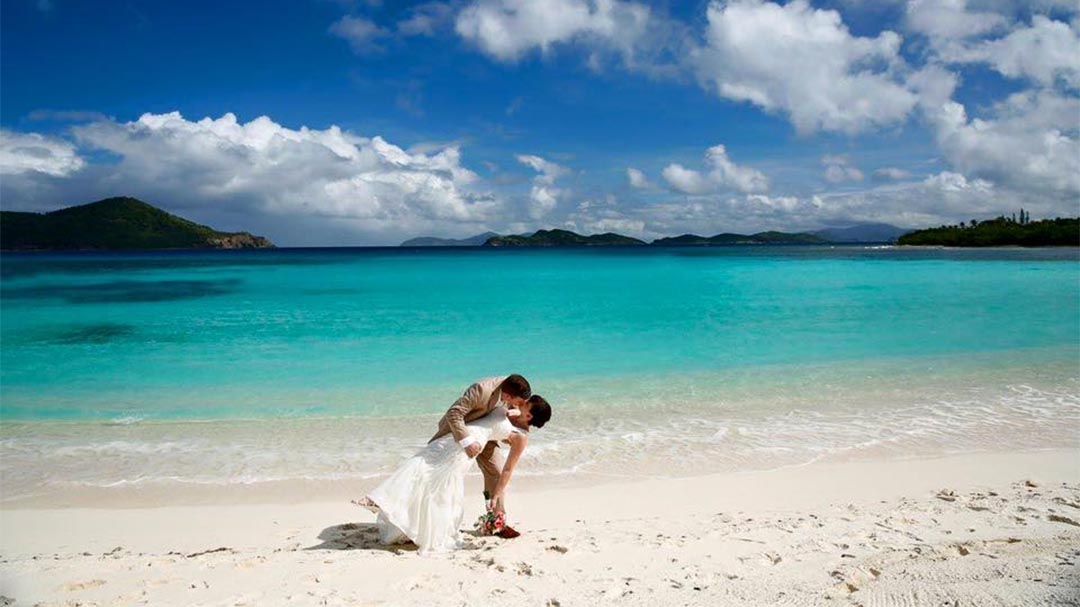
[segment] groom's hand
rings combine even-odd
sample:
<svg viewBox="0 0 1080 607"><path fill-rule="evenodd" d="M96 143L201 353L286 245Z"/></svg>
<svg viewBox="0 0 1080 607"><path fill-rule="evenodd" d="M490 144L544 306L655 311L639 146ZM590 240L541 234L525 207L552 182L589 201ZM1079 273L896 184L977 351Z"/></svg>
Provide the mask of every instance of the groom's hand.
<svg viewBox="0 0 1080 607"><path fill-rule="evenodd" d="M464 448L465 452L470 459L473 459L482 452L482 446L478 443L473 443Z"/></svg>

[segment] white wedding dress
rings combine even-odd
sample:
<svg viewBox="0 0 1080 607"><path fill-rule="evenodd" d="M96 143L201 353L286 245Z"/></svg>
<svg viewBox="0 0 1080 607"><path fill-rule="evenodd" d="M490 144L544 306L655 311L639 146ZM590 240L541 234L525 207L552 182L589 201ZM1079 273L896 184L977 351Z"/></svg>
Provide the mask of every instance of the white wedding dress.
<svg viewBox="0 0 1080 607"><path fill-rule="evenodd" d="M464 477L473 462L450 433L428 444L417 454L405 462L388 478L366 496L379 507L377 523L381 543L387 544L402 543L410 539L418 546L420 553L441 552L458 549L462 545L460 530L464 515ZM501 404L487 415L467 424L470 435L483 445L490 441L500 441L508 438L514 432L521 432L507 419L505 406Z"/></svg>

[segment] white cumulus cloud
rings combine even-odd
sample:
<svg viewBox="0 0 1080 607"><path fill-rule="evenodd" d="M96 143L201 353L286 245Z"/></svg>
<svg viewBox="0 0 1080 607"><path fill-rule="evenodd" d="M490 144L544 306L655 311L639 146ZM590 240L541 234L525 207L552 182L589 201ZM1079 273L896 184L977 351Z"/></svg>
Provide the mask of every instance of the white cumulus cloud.
<svg viewBox="0 0 1080 607"><path fill-rule="evenodd" d="M1077 120L1080 115L1080 99L1047 91L1028 91L1015 94L995 106L991 116L986 118L969 118L964 106L956 102L949 102L929 116L935 129L938 146L952 166L962 173L1005 184L1022 191L1027 190L1041 191L1074 198L1080 195L1080 143Z"/></svg>
<svg viewBox="0 0 1080 607"><path fill-rule="evenodd" d="M672 189L685 194L698 195L712 193L726 189L733 189L745 192L756 192L768 190L768 180L764 174L753 168L740 166L731 161L727 154L725 146L718 145L707 149L704 161L708 171L701 172L686 168L678 164L669 164L662 172L662 176Z"/></svg>
<svg viewBox="0 0 1080 607"><path fill-rule="evenodd" d="M375 242L426 232L461 235L478 232L506 219L501 200L484 190L485 185L462 163L459 148L453 144L420 152L408 151L377 136L363 137L330 125L327 129L287 128L264 116L243 124L232 114L192 121L174 112L165 114L145 114L130 123L105 118L71 128L77 146L35 134L3 133L1 164L4 168L3 197L7 208L42 209L116 195L134 195L191 219L226 229L235 226L305 244ZM110 161L90 164L81 159L94 151L105 151ZM44 174L66 178L34 178Z"/></svg>
<svg viewBox="0 0 1080 607"><path fill-rule="evenodd" d="M481 218L489 208L466 195L462 188L475 181L476 175L461 165L459 149L451 146L432 154L411 154L379 137L359 137L332 126L324 130L285 128L264 115L244 124L230 112L217 119L187 120L177 112L165 114L145 114L136 121L125 123L101 121L75 128L76 137L83 144L122 156L115 172L136 183L149 181L182 189L194 189L208 199L247 195L271 210L292 211L301 205L326 215L383 220L423 217L464 221Z"/></svg>
<svg viewBox="0 0 1080 607"><path fill-rule="evenodd" d="M517 160L539 173L533 180L529 198L530 202L529 213L533 219L539 219L549 214L558 204L560 198L564 193L562 189L555 187L556 180L568 173L569 169L563 166L534 155L517 155Z"/></svg>
<svg viewBox="0 0 1080 607"><path fill-rule="evenodd" d="M1077 29L1079 24L1075 16L1078 6L1074 3L1039 2L1033 3L983 2L981 8L965 0L912 0L907 4L905 22L910 31L925 36L938 59L951 64L984 63L1008 78L1030 80L1043 86L1052 86L1060 82L1074 89L1080 88L1080 38ZM1033 11L1029 25L1014 21L1014 17L1021 9ZM1074 14L1072 23L1050 17L1045 11L1053 11L1060 15Z"/></svg>
<svg viewBox="0 0 1080 607"><path fill-rule="evenodd" d="M966 0L912 0L907 3L905 19L908 29L928 37L932 45L940 49L946 47L962 39L980 36L1005 28L1008 22L1004 16L994 11L969 10Z"/></svg>
<svg viewBox="0 0 1080 607"><path fill-rule="evenodd" d="M1042 15L1035 15L1030 26L1017 29L1002 38L982 41L966 48L953 50L946 58L956 61L987 63L1004 76L1017 79L1026 78L1044 86L1051 86L1059 81L1074 89L1080 88L1080 35L1075 27L1061 21L1054 20Z"/></svg>
<svg viewBox="0 0 1080 607"><path fill-rule="evenodd" d="M62 139L34 133L21 133L0 128L0 174L9 175L19 175L30 172L34 172L55 177L65 177L83 168L86 163L78 154L74 145Z"/></svg>
<svg viewBox="0 0 1080 607"><path fill-rule="evenodd" d="M708 6L705 45L695 51L690 58L700 83L726 98L751 103L766 110L787 114L798 131L806 133L822 130L854 133L904 120L918 101L916 94L906 88L901 80L904 63L899 54L901 39L895 32L885 31L872 38L852 35L837 11L816 9L804 0L795 0L785 5L759 0L732 0L728 2L713 1Z"/></svg>
<svg viewBox="0 0 1080 607"><path fill-rule="evenodd" d="M647 189L653 187L653 185L642 171L631 167L626 169L627 178L631 187L639 189Z"/></svg>
<svg viewBox="0 0 1080 607"><path fill-rule="evenodd" d="M483 52L500 61L513 62L535 48L546 54L554 45L588 38L593 44L610 47L631 55L636 40L644 35L650 14L649 8L642 4L620 0L477 0L464 8L457 16L455 28L459 35L478 46Z"/></svg>
<svg viewBox="0 0 1080 607"><path fill-rule="evenodd" d="M830 155L826 154L821 158L821 162L825 169L825 179L831 183L839 183L847 181L861 181L865 178L861 170L851 164L848 155Z"/></svg>

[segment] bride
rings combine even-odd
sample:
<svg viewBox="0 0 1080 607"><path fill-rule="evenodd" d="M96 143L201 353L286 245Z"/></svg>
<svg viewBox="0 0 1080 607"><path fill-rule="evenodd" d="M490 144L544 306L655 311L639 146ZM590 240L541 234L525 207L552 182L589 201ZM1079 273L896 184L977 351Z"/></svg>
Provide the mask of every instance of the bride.
<svg viewBox="0 0 1080 607"><path fill-rule="evenodd" d="M418 546L420 554L453 550L462 547L460 530L464 515L464 476L472 461L449 434L427 444L424 449L406 461L387 479L364 498L354 502L378 513L377 524L381 543L387 544L402 543L411 540ZM498 514L504 512L504 496L515 467L527 445L529 426L542 427L550 417L550 406L541 396L533 395L519 407L511 408L501 402L487 415L467 424L469 435L481 444L492 442L509 444L510 450L487 507Z"/></svg>

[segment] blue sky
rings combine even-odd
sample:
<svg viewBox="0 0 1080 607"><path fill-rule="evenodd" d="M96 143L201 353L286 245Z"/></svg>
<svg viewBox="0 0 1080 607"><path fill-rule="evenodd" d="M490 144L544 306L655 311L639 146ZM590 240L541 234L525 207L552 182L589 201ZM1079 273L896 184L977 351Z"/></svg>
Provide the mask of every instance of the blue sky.
<svg viewBox="0 0 1080 607"><path fill-rule="evenodd" d="M448 2L330 1L176 3L12 0L0 6L0 204L6 210L48 210L114 195L132 195L215 228L252 230L285 245L392 244L415 235L465 236L484 231L522 232L555 226L590 233L612 230L646 238L690 232L797 230L878 221L913 227L991 216L1025 206L1035 216L1076 215L1080 193L1080 24L1074 3L1054 0L851 0L778 3L748 0L643 3L621 0L476 0Z"/></svg>

